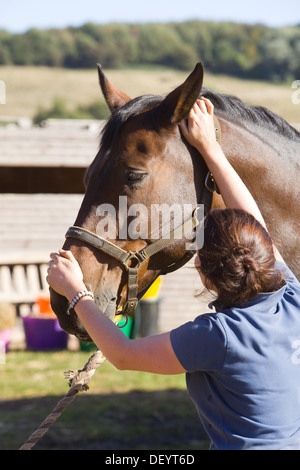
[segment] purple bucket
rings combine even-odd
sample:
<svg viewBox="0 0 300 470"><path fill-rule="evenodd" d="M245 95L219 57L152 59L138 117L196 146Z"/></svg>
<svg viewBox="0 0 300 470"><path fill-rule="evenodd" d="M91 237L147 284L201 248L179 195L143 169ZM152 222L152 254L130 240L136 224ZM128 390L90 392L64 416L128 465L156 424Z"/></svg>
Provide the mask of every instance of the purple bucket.
<svg viewBox="0 0 300 470"><path fill-rule="evenodd" d="M28 349L35 350L50 350L65 349L67 346L68 334L62 330L59 324L57 319L40 318L28 317L24 317L23 320L26 342Z"/></svg>

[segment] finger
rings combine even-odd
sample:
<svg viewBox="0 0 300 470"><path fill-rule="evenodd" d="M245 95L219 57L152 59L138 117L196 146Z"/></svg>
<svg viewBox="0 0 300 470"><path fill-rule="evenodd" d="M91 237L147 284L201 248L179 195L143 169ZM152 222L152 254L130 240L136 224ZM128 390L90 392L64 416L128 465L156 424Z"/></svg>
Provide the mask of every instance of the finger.
<svg viewBox="0 0 300 470"><path fill-rule="evenodd" d="M207 113L207 109L205 101L202 99L204 98L202 98L199 104L199 107L203 113Z"/></svg>
<svg viewBox="0 0 300 470"><path fill-rule="evenodd" d="M188 118L189 122L189 123L193 121L194 121L197 116L198 112L199 112L198 105L195 103L191 110Z"/></svg>
<svg viewBox="0 0 300 470"><path fill-rule="evenodd" d="M197 99L195 103L194 104L192 109L197 113L197 110L198 112L200 107L201 101L201 99Z"/></svg>
<svg viewBox="0 0 300 470"><path fill-rule="evenodd" d="M214 108L214 106L212 102L207 98L203 97L203 101L205 102L207 109L207 110L209 114L213 114Z"/></svg>
<svg viewBox="0 0 300 470"><path fill-rule="evenodd" d="M57 259L58 256L59 258L59 253L55 252L51 253L50 254L50 259L56 261Z"/></svg>
<svg viewBox="0 0 300 470"><path fill-rule="evenodd" d="M192 109L194 113L194 116L201 116L205 109L205 106L203 109L203 104L202 99L198 99L194 104L193 108Z"/></svg>
<svg viewBox="0 0 300 470"><path fill-rule="evenodd" d="M76 260L73 254L70 250L66 250L60 249L59 252L60 256L61 256L73 262L73 261L77 261Z"/></svg>

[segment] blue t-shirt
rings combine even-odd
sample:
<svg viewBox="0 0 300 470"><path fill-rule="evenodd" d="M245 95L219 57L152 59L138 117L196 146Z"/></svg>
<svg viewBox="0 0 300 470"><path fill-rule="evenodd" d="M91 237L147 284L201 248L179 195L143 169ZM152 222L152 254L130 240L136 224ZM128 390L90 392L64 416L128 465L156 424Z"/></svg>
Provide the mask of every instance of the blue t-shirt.
<svg viewBox="0 0 300 470"><path fill-rule="evenodd" d="M188 391L196 407L203 424L212 442L211 448L222 450L255 449L275 450L292 449L300 449L300 283L286 265L277 262L276 266L283 271L286 285L274 293L262 293L242 308L237 307L201 315L171 332L172 347L178 359L187 372L186 377Z"/></svg>

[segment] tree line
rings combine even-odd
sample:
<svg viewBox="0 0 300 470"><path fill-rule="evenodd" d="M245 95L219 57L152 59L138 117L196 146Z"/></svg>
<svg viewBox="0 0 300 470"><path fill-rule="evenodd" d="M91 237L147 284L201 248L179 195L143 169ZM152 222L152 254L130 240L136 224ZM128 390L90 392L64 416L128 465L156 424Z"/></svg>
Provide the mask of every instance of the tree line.
<svg viewBox="0 0 300 470"><path fill-rule="evenodd" d="M100 61L105 68L118 68L145 65L160 65L182 70L191 70L197 61L202 61L206 69L212 72L257 79L281 81L300 78L300 25L278 28L271 28L261 24L251 25L226 22L189 21L181 23L117 24L99 25L90 22L81 26L47 30L31 29L22 34L13 34L4 30L0 30L0 65L38 65L74 68L92 68Z"/></svg>

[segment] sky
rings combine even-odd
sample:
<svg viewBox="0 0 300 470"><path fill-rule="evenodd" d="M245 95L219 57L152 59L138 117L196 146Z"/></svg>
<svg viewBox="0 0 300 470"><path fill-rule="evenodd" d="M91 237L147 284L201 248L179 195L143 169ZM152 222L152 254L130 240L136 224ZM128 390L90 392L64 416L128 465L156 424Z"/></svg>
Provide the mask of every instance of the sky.
<svg viewBox="0 0 300 470"><path fill-rule="evenodd" d="M114 22L134 23L157 22L165 22L172 21L179 22L192 19L218 21L224 20L254 24L259 22L271 26L280 26L300 24L300 0L252 0L245 2L238 0L123 0L12 0L0 0L0 28L13 32L24 32L31 28L47 29L52 27L59 28L70 26L80 26L87 22L92 22L102 24Z"/></svg>

